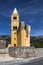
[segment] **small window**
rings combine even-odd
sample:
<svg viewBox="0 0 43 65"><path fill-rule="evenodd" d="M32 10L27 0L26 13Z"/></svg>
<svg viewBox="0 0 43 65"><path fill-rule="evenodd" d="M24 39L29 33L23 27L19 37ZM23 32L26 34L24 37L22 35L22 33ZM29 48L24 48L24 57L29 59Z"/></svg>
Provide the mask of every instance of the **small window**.
<svg viewBox="0 0 43 65"><path fill-rule="evenodd" d="M16 32L13 33L16 34Z"/></svg>
<svg viewBox="0 0 43 65"><path fill-rule="evenodd" d="M17 17L13 17L13 19L17 19Z"/></svg>
<svg viewBox="0 0 43 65"><path fill-rule="evenodd" d="M14 44L14 47L16 47L16 44Z"/></svg>
<svg viewBox="0 0 43 65"><path fill-rule="evenodd" d="M12 28L14 29L12 30L17 30L17 26L16 26Z"/></svg>

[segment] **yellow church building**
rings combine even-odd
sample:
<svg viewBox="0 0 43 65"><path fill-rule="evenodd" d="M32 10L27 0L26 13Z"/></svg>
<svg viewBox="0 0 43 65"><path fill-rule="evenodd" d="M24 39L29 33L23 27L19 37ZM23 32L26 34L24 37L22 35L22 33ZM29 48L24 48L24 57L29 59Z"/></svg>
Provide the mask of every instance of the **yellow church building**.
<svg viewBox="0 0 43 65"><path fill-rule="evenodd" d="M21 47L25 46L26 48L26 46L30 47L30 25L27 24L26 26L25 23L23 21L19 22L19 15L17 9L15 8L11 16L11 46L18 47L16 46L21 46Z"/></svg>

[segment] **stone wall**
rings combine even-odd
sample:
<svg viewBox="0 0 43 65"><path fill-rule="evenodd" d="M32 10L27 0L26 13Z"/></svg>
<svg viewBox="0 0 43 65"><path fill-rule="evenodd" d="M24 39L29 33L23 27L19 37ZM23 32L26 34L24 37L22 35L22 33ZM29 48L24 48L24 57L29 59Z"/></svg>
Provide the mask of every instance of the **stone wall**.
<svg viewBox="0 0 43 65"><path fill-rule="evenodd" d="M22 48L18 47L20 48L16 47L18 48L12 48L9 50L8 48L2 49L0 49L0 53L3 54L8 54L13 57L19 58L23 58L36 57L43 57L43 48L35 48L29 47L31 48L27 47L28 48L24 47L26 48L20 47ZM10 53L9 54L9 52L10 52Z"/></svg>
<svg viewBox="0 0 43 65"><path fill-rule="evenodd" d="M35 48L35 57L43 57L43 48Z"/></svg>
<svg viewBox="0 0 43 65"><path fill-rule="evenodd" d="M15 48L12 47L10 48L9 49L9 55L13 57L19 58L23 58L34 57L35 55L35 53L34 48L30 47L31 48L27 47L13 47Z"/></svg>

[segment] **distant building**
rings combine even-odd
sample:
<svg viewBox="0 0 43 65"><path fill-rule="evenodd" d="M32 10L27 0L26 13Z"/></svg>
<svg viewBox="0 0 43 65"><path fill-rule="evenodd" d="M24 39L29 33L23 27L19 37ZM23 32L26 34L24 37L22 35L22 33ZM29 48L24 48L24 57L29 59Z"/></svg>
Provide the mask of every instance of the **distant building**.
<svg viewBox="0 0 43 65"><path fill-rule="evenodd" d="M0 49L2 49L6 48L6 40L4 40L4 39L0 37Z"/></svg>
<svg viewBox="0 0 43 65"><path fill-rule="evenodd" d="M23 21L19 22L19 15L16 9L17 8L15 8L11 16L11 45L14 46L26 46L30 47L30 25L27 24L26 26L25 23ZM22 14L22 13L21 12L21 14Z"/></svg>

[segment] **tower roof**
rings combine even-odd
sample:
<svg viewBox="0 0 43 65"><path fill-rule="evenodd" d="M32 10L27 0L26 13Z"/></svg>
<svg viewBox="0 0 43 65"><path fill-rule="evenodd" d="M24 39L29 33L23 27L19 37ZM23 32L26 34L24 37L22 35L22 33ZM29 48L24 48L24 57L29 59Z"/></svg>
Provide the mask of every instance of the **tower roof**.
<svg viewBox="0 0 43 65"><path fill-rule="evenodd" d="M16 7L13 12L14 13L18 14Z"/></svg>

